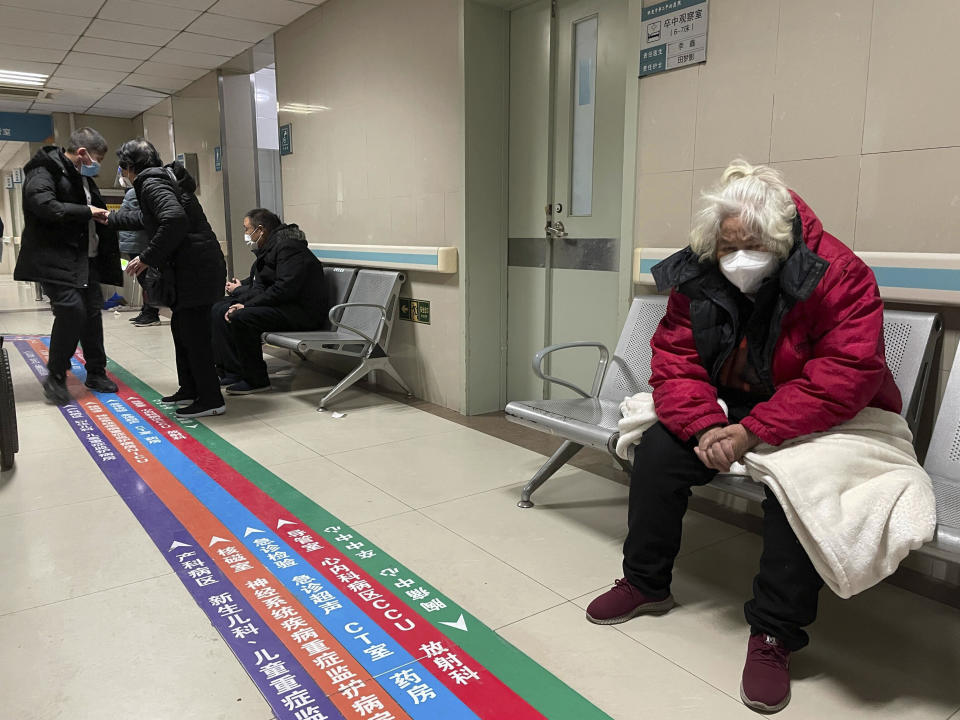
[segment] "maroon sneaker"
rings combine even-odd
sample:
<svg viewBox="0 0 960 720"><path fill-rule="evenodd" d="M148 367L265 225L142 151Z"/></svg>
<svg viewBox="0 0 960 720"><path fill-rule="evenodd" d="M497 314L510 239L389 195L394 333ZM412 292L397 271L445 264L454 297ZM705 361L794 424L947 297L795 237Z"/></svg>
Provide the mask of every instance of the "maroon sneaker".
<svg viewBox="0 0 960 720"><path fill-rule="evenodd" d="M594 599L586 609L586 617L591 623L606 625L622 623L641 614L666 612L676 605L671 594L661 599L653 599L646 596L638 589L629 583L624 577L615 581L614 587L610 590Z"/></svg>
<svg viewBox="0 0 960 720"><path fill-rule="evenodd" d="M785 708L791 699L789 670L790 651L785 650L775 636L759 633L750 636L740 690L741 698L745 705L756 711L766 713L775 713Z"/></svg>

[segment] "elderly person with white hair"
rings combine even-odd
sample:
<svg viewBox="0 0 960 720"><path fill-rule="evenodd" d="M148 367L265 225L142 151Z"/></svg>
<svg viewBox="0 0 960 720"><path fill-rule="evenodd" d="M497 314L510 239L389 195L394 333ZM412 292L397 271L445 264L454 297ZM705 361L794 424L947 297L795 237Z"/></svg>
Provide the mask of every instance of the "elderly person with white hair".
<svg viewBox="0 0 960 720"><path fill-rule="evenodd" d="M795 437L827 430L849 420L868 406L899 413L902 400L884 358L882 302L873 272L835 237L825 232L819 219L797 194L788 189L777 171L737 160L725 170L717 187L704 194L705 207L696 218L690 245L657 265L652 272L660 290L671 289L667 312L653 338L651 385L658 422L645 432L635 451L623 565L624 578L588 606L587 619L598 624L618 624L643 613L664 613L675 605L670 589L673 563L680 547L682 521L693 485L704 485L761 442L776 446ZM745 615L751 631L741 685L741 699L754 710L776 712L790 700L789 655L809 642L804 628L815 620L821 580L769 489L763 504L763 551Z"/></svg>

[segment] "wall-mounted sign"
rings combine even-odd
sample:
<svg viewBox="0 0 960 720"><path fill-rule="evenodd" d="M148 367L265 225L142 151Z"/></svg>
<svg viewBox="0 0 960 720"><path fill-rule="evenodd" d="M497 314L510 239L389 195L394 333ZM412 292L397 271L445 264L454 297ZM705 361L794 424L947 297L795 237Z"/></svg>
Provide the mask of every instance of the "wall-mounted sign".
<svg viewBox="0 0 960 720"><path fill-rule="evenodd" d="M399 297L399 319L418 323L427 324L431 324L430 311L430 301Z"/></svg>
<svg viewBox="0 0 960 720"><path fill-rule="evenodd" d="M708 18L708 0L666 0L643 8L642 13L639 77L700 63L706 61Z"/></svg>
<svg viewBox="0 0 960 720"><path fill-rule="evenodd" d="M51 140L54 134L52 116L36 114L0 112L0 141L17 141L43 143Z"/></svg>
<svg viewBox="0 0 960 720"><path fill-rule="evenodd" d="M12 189L13 187L13 180L11 175L6 175L4 179L5 187L7 189Z"/></svg>
<svg viewBox="0 0 960 720"><path fill-rule="evenodd" d="M14 168L12 175L13 183L18 184L22 184L24 176L23 175L23 168Z"/></svg>
<svg viewBox="0 0 960 720"><path fill-rule="evenodd" d="M215 172L222 172L222 147L217 145L214 149Z"/></svg>
<svg viewBox="0 0 960 720"><path fill-rule="evenodd" d="M292 154L292 124L286 124L279 127L279 137L280 155L283 156Z"/></svg>
<svg viewBox="0 0 960 720"><path fill-rule="evenodd" d="M185 161L185 155L184 153L180 153L176 155L176 161L185 166L186 162Z"/></svg>

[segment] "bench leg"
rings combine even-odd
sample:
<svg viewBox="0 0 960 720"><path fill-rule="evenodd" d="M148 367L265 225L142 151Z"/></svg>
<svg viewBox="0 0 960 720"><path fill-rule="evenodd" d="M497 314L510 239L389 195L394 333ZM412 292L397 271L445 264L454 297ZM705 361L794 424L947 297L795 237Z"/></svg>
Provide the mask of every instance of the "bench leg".
<svg viewBox="0 0 960 720"><path fill-rule="evenodd" d="M345 377L329 392L320 400L318 411L324 410L331 401L369 373L372 369L365 358L359 366L352 371Z"/></svg>
<svg viewBox="0 0 960 720"><path fill-rule="evenodd" d="M532 493L536 490L558 470L572 458L584 446L570 441L565 441L561 447L545 462L529 482L522 488L520 501L516 504L521 508L530 508L535 505L530 499Z"/></svg>
<svg viewBox="0 0 960 720"><path fill-rule="evenodd" d="M393 366L389 359L384 359L383 364L377 368L382 370L396 382L407 395L409 398L413 395L411 391Z"/></svg>

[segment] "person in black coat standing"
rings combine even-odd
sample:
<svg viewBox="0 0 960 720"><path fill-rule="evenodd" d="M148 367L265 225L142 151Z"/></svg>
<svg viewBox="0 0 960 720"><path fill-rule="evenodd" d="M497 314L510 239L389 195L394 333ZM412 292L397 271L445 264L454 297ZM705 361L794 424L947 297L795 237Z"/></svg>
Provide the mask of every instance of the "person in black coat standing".
<svg viewBox="0 0 960 720"><path fill-rule="evenodd" d="M102 321L103 300L100 284L123 285L116 231L93 222L106 216L105 204L93 179L108 149L105 139L94 129L84 126L71 133L67 147L46 146L39 150L26 166L22 192L25 224L14 280L39 282L50 301L54 316L47 367L49 372L43 386L46 397L57 405L66 405L72 400L66 385L66 374L79 342L82 347L86 371L86 386L100 392L117 392L117 385L107 377Z"/></svg>
<svg viewBox="0 0 960 720"><path fill-rule="evenodd" d="M209 319L212 303L222 298L226 267L221 248L195 195L196 183L179 162L163 167L158 153L152 144L142 139L127 141L117 152L121 174L132 182L139 202L140 211L122 210L109 213L109 224L122 229L144 229L151 236L147 248L127 264L126 273L138 276L150 267L160 272L175 287L175 298L171 303L171 328L175 346L179 388L174 394L162 398L163 402L187 406L176 410L177 416L192 418L223 414L225 409L214 362Z"/></svg>
<svg viewBox="0 0 960 720"><path fill-rule="evenodd" d="M322 264L309 248L304 234L296 224L283 224L278 216L266 209L258 208L248 212L243 220L246 241L256 256L249 278L240 283L235 279L225 287L230 296L213 307L212 316L215 350L224 375L220 383L226 386L226 393L235 395L246 394L269 390L270 384L261 346L261 337L264 332L321 329L328 314Z"/></svg>

